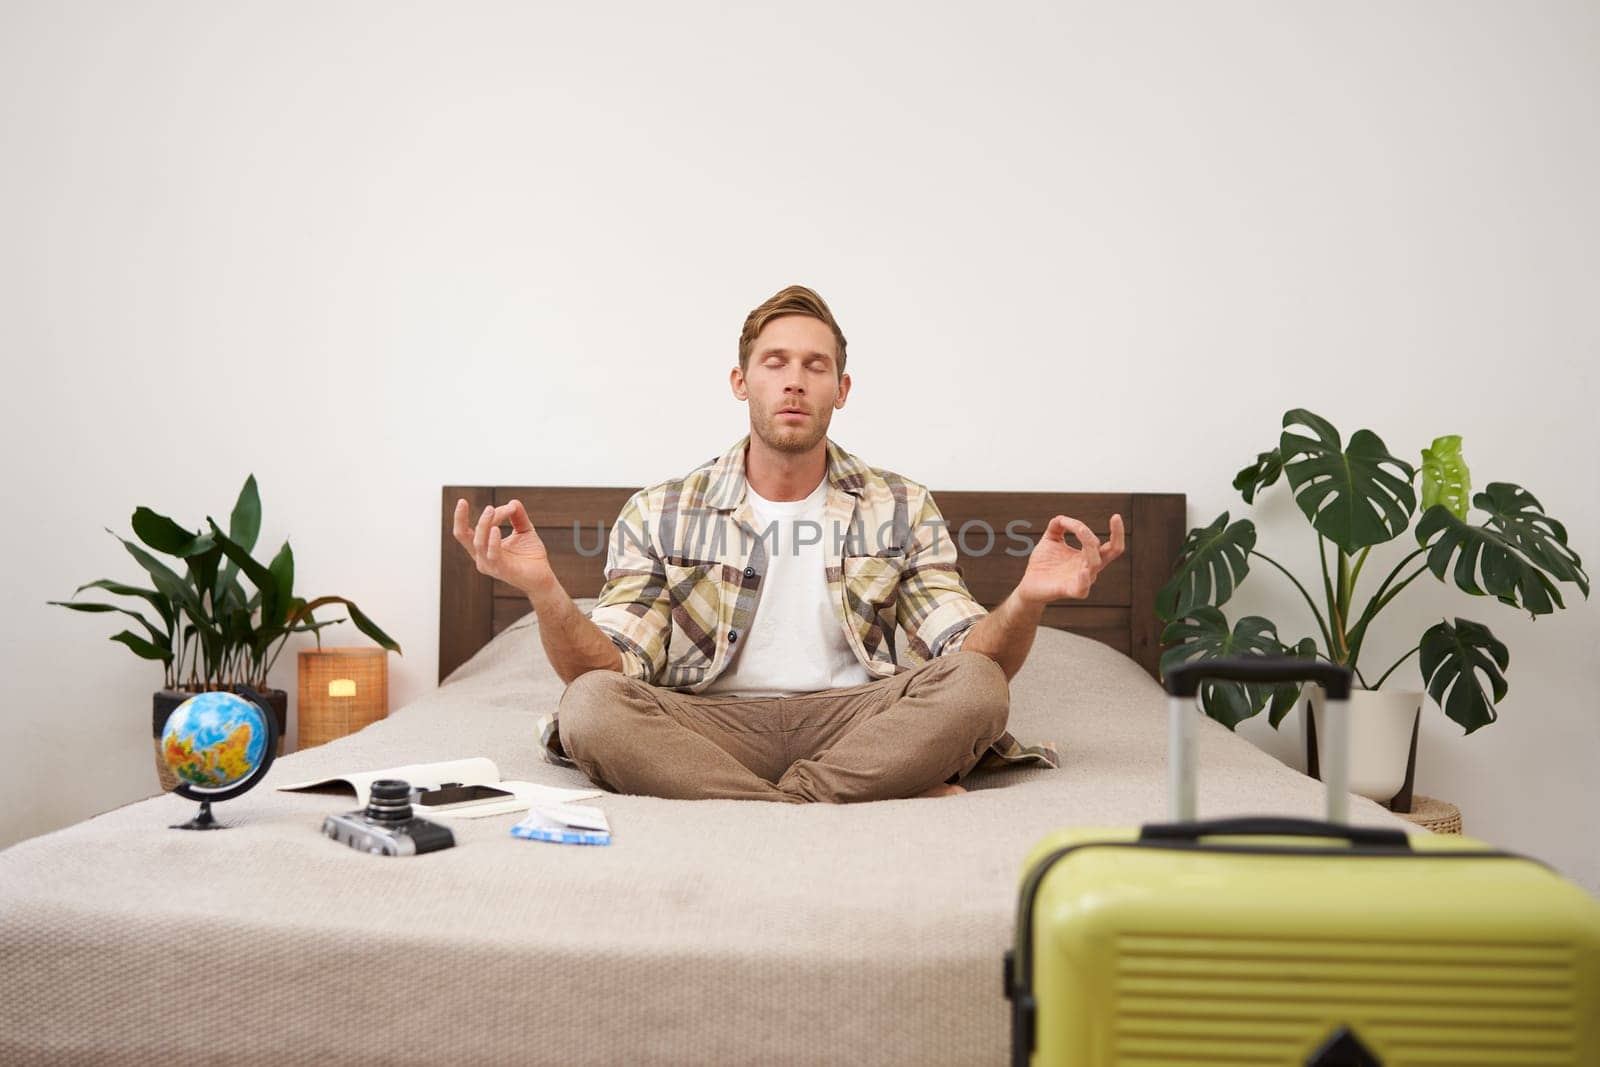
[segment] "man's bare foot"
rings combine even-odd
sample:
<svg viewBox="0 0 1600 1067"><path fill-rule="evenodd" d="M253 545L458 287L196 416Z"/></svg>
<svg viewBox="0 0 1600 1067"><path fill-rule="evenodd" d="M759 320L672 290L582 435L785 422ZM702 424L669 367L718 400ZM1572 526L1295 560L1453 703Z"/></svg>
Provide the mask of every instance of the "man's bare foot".
<svg viewBox="0 0 1600 1067"><path fill-rule="evenodd" d="M921 793L914 795L918 797L936 797L961 794L967 792L966 788L955 784L941 783Z"/></svg>

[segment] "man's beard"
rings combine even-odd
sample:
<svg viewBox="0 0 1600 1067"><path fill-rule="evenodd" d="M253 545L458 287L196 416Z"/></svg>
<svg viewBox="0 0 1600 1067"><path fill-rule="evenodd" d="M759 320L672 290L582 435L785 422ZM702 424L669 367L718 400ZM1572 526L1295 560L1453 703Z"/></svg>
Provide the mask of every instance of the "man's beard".
<svg viewBox="0 0 1600 1067"><path fill-rule="evenodd" d="M770 448L779 453L802 454L811 450L826 434L830 420L820 414L809 415L806 422L798 424L785 423L775 412L766 415L755 423L753 431Z"/></svg>

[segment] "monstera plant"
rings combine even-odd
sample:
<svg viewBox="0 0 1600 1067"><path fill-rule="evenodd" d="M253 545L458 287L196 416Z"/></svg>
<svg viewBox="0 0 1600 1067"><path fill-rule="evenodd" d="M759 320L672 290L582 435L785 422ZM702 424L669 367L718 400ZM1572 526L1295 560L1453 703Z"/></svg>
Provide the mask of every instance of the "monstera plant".
<svg viewBox="0 0 1600 1067"><path fill-rule="evenodd" d="M1509 651L1484 623L1463 618L1440 619L1369 685L1360 663L1375 619L1413 582L1426 573L1475 597L1490 596L1535 618L1565 606L1556 582L1573 582L1587 599L1590 581L1563 528L1529 491L1509 482L1492 482L1474 496L1459 435L1435 438L1416 467L1392 455L1376 433L1359 429L1346 444L1329 421L1303 408L1285 413L1278 445L1238 473L1233 483L1248 504L1283 477L1318 537L1323 597L1321 606L1289 570L1256 548L1257 531L1250 519L1231 520L1228 512L1188 534L1170 580L1157 593L1157 612L1166 623L1162 642L1176 642L1162 656L1163 671L1180 663L1223 656L1262 655L1325 659L1352 669L1361 687L1374 690L1415 655L1424 688L1449 717L1470 733L1497 719L1496 705L1508 694ZM1320 633L1287 643L1274 622L1248 615L1230 626L1221 609L1250 572L1255 559L1282 573L1307 602ZM1297 702L1300 686L1215 682L1201 689L1205 712L1230 728L1267 708L1274 728ZM1404 538L1409 530L1416 544L1359 608L1356 603L1357 582L1374 547Z"/></svg>

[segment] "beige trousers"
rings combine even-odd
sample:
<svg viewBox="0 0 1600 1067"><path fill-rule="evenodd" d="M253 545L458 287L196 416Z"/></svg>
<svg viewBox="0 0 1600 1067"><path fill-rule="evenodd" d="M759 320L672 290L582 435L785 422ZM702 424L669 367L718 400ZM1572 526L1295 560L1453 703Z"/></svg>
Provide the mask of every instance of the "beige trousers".
<svg viewBox="0 0 1600 1067"><path fill-rule="evenodd" d="M596 785L613 792L683 799L729 798L798 803L818 801L840 803L909 797L965 776L1006 729L1010 695L1003 669L976 651L959 651L890 677L860 685L776 698L692 694L653 686L613 671L591 671L571 681L562 696L557 714L563 750Z"/></svg>

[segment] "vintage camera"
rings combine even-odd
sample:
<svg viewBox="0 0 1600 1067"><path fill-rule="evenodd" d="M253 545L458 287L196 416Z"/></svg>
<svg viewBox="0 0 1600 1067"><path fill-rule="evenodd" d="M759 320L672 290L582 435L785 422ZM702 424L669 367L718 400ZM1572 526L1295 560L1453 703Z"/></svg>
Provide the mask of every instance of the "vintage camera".
<svg viewBox="0 0 1600 1067"><path fill-rule="evenodd" d="M413 855L451 847L455 842L450 828L413 816L411 805L412 789L406 781L397 779L379 779L371 783L368 806L364 809L327 817L321 828L325 835L358 850L381 855Z"/></svg>

